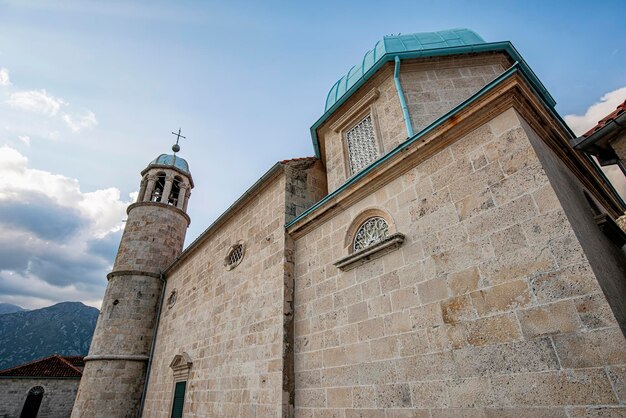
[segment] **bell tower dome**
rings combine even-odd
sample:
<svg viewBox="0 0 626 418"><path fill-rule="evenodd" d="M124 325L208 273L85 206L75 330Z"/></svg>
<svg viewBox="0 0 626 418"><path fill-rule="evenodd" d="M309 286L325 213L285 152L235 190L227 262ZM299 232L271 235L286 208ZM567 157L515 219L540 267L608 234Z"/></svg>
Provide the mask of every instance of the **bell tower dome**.
<svg viewBox="0 0 626 418"><path fill-rule="evenodd" d="M186 232L191 220L186 212L191 190L194 186L187 162L175 154L180 148L176 143L173 155L163 154L152 160L141 173L142 177L137 201L127 208L128 217L112 271L107 275L108 283L94 334L71 417L137 417L139 409L164 285L162 273L182 251Z"/></svg>

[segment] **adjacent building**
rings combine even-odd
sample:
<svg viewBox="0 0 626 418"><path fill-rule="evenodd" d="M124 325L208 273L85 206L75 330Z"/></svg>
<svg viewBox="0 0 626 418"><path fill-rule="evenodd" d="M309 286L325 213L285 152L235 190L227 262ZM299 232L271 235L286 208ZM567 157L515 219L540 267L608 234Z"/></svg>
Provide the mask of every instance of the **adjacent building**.
<svg viewBox="0 0 626 418"><path fill-rule="evenodd" d="M0 371L0 417L9 418L61 418L70 416L84 367L83 356L63 356L55 354L54 355Z"/></svg>

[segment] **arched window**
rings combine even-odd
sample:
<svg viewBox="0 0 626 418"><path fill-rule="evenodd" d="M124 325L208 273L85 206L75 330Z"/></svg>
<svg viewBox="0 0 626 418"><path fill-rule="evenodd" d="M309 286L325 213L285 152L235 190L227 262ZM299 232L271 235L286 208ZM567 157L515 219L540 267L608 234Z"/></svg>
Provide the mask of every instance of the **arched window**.
<svg viewBox="0 0 626 418"><path fill-rule="evenodd" d="M29 390L28 394L21 413L19 418L36 418L43 398L44 392L44 388L41 386L35 386Z"/></svg>
<svg viewBox="0 0 626 418"><path fill-rule="evenodd" d="M356 252L375 244L385 239L389 231L389 226L387 222L384 218L376 216L367 219L360 225L355 234L353 242L353 250Z"/></svg>
<svg viewBox="0 0 626 418"><path fill-rule="evenodd" d="M357 215L348 228L346 232L344 244L348 254L335 262L334 265L344 271L349 270L363 264L380 257L400 247L404 241L405 236L396 230L396 225L393 219L385 209L381 207L371 207Z"/></svg>
<svg viewBox="0 0 626 418"><path fill-rule="evenodd" d="M159 202L163 193L165 186L165 180L166 176L165 173L158 173L157 178L153 192L150 201L155 202Z"/></svg>

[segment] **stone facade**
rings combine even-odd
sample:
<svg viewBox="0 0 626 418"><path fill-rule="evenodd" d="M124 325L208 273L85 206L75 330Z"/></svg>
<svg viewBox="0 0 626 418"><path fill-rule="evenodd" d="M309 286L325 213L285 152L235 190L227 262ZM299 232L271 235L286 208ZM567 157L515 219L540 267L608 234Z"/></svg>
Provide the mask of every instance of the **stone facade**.
<svg viewBox="0 0 626 418"><path fill-rule="evenodd" d="M295 323L296 416L487 416L526 415L559 416L600 413L592 405L602 405L604 414L620 415L626 412L621 405L625 398L612 388L622 385L626 352L623 336L574 229L533 147L535 135L514 110L508 110L365 198L296 240ZM407 238L401 249L348 272L340 272L332 263L347 252L345 236L354 218L369 208L383 209ZM593 219L590 209L582 218ZM603 238L596 227L594 239ZM562 170L555 160L553 169Z"/></svg>
<svg viewBox="0 0 626 418"><path fill-rule="evenodd" d="M25 401L30 390L34 387L40 386L44 388L44 394L37 417L40 418L60 418L70 416L78 388L80 379L54 379L32 378L2 378L0 381L0 416L8 418L19 418Z"/></svg>
<svg viewBox="0 0 626 418"><path fill-rule="evenodd" d="M399 75L410 118L418 135L409 140L391 63L386 63L316 128L320 158L295 159L276 164L178 257L185 224L178 218L142 222L152 216L173 217L156 203L142 202L129 213L141 210L140 221L126 225L136 239L123 241L116 265L123 265L124 275L112 273L102 316L116 311L108 305L128 294L135 298L130 306L155 312L161 292L160 316L130 311L123 315L129 322L100 318L93 356L110 353L115 346L129 348L124 353L146 353L153 346L143 413L144 417L170 417L176 382L187 381L182 416L259 417L536 417L623 416L626 412L626 309L626 255L614 231L597 226L597 215L614 218L626 209L588 160L571 148L567 131L528 77L504 52L403 60ZM145 362L89 361L84 378L117 403L125 396L138 400L136 389L144 376ZM360 173L349 173L345 134L367 115L371 117L380 159ZM385 238L358 252L353 245L355 233L373 215L386 221ZM163 293L154 276L159 271L166 281ZM158 240L147 249L140 246L154 237ZM156 339L147 333L156 326ZM243 257L230 257L236 249Z"/></svg>

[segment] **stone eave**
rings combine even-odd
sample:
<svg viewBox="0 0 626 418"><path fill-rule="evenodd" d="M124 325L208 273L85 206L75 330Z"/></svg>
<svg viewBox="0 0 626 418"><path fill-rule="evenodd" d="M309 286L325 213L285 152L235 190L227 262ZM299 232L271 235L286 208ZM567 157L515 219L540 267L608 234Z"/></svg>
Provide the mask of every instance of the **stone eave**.
<svg viewBox="0 0 626 418"><path fill-rule="evenodd" d="M569 142L574 135L553 108L538 94L519 69L514 65L471 97L457 106L411 138L391 151L316 204L286 226L287 231L295 240L361 199L370 194L451 144L487 121L513 107L540 135L549 146L616 219L623 212L625 207L619 196L598 168L587 156L572 149Z"/></svg>
<svg viewBox="0 0 626 418"><path fill-rule="evenodd" d="M214 232L227 222L247 204L263 190L274 181L277 177L283 173L283 168L285 164L278 162L271 167L268 171L247 190L228 208L201 234L195 240L164 270L163 275L166 276L176 269L179 264L197 250L205 241L211 237Z"/></svg>

